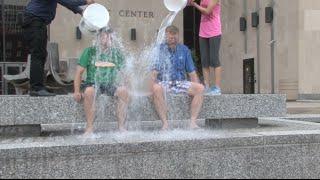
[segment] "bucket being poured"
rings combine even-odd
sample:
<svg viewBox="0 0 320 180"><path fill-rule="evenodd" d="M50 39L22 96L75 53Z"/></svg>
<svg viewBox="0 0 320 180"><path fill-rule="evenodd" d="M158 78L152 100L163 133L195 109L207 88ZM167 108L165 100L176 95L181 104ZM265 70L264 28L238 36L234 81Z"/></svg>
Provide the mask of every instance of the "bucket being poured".
<svg viewBox="0 0 320 180"><path fill-rule="evenodd" d="M80 31L84 34L87 35L94 35L101 29L108 26L109 20L110 18L108 10L103 6L99 4L95 3L90 5L84 10L82 19L81 20L79 26Z"/></svg>
<svg viewBox="0 0 320 180"><path fill-rule="evenodd" d="M189 1L187 0L164 0L164 3L166 7L169 11L176 12L178 12L186 7Z"/></svg>

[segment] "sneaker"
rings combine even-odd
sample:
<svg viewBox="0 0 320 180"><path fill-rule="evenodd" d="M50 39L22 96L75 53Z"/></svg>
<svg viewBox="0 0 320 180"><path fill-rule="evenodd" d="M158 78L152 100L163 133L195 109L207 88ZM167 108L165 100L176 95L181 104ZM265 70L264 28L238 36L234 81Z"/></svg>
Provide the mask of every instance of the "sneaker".
<svg viewBox="0 0 320 180"><path fill-rule="evenodd" d="M206 95L210 95L212 91L212 89L210 88L205 88L204 93Z"/></svg>
<svg viewBox="0 0 320 180"><path fill-rule="evenodd" d="M43 89L44 90L36 91L32 91L30 92L30 96L35 97L45 97L52 96L56 96L56 94L48 92L47 90Z"/></svg>
<svg viewBox="0 0 320 180"><path fill-rule="evenodd" d="M209 94L214 95L221 95L222 93L221 94L221 89L218 87L215 87L211 88L211 93Z"/></svg>

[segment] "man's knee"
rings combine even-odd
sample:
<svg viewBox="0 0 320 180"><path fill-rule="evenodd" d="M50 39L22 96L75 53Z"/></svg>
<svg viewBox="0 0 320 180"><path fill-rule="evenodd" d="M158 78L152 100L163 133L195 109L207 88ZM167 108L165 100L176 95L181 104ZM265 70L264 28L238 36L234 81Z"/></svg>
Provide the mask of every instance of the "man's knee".
<svg viewBox="0 0 320 180"><path fill-rule="evenodd" d="M119 87L116 92L116 96L118 97L126 102L130 101L129 100L129 92L127 88L125 87Z"/></svg>
<svg viewBox="0 0 320 180"><path fill-rule="evenodd" d="M205 89L205 87L201 84L199 84L198 91L200 94L204 93Z"/></svg>
<svg viewBox="0 0 320 180"><path fill-rule="evenodd" d="M153 94L156 95L161 95L163 92L163 87L162 86L158 84L154 84L153 87Z"/></svg>
<svg viewBox="0 0 320 180"><path fill-rule="evenodd" d="M195 95L203 94L205 90L205 88L202 84L197 83L193 84L194 88L193 87L194 92L194 96Z"/></svg>
<svg viewBox="0 0 320 180"><path fill-rule="evenodd" d="M87 89L86 87L84 94L84 98L87 99L93 98L95 93L95 89L92 87L88 87Z"/></svg>

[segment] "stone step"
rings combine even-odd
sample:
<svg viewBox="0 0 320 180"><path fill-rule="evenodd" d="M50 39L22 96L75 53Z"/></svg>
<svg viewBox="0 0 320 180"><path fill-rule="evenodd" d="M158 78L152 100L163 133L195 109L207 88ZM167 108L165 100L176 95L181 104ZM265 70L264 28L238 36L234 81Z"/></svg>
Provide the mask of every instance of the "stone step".
<svg viewBox="0 0 320 180"><path fill-rule="evenodd" d="M97 134L92 137L74 136L56 136L32 138L16 138L0 140L0 179L54 179L58 178L73 179L85 178L92 179L108 178L121 179L144 179L149 178L154 179L177 179L181 178L188 179L223 179L232 179L241 178L248 179L263 178L272 179L276 178L285 179L297 178L302 179L319 179L320 135L320 130L307 130L303 128L293 131L287 128L283 131L268 131L264 128L256 132L248 131L243 132L235 131L218 132L214 131L175 131L162 133L156 132L138 132Z"/></svg>
<svg viewBox="0 0 320 180"><path fill-rule="evenodd" d="M9 96L0 96L0 126L21 125L52 124L77 123L85 123L85 117L82 104L79 104L74 101L72 95L60 95L62 96L50 97ZM234 95L210 96L205 96L203 106L200 114L199 119L239 119L265 117L281 117L286 116L286 96L277 94L243 95ZM127 120L155 121L153 120L160 120L149 97L139 97L134 99L129 108L128 116ZM190 119L190 97L181 95L168 96L168 104L169 114L169 120ZM96 104L97 114L96 122L116 122L116 106L117 102L115 98L104 96L99 96Z"/></svg>

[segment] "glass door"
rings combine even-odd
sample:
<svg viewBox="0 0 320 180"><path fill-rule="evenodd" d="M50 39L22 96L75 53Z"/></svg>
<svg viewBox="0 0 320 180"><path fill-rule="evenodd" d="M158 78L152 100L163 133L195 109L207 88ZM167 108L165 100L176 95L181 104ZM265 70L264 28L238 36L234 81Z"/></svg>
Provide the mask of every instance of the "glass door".
<svg viewBox="0 0 320 180"><path fill-rule="evenodd" d="M4 67L3 69L3 64L0 63L0 95L3 95L4 94L3 90L4 88L3 89L4 85L3 72Z"/></svg>
<svg viewBox="0 0 320 180"><path fill-rule="evenodd" d="M21 63L26 63L28 54L28 48L24 41L23 37L22 24L23 12L27 4L31 0L0 0L0 62L2 63L1 76L2 85L1 83L1 90L2 94L12 93L12 87L3 81L3 75L8 74L12 75L22 71L20 67ZM16 63L13 68L12 63ZM19 67L16 66L19 65Z"/></svg>
<svg viewBox="0 0 320 180"><path fill-rule="evenodd" d="M184 44L190 48L192 52L193 56L193 58L197 58L195 64L197 66L197 70L202 74L202 68L200 60L200 56L199 37L199 31L201 16L200 12L194 8L190 6L188 6L184 9L183 13L184 19Z"/></svg>

